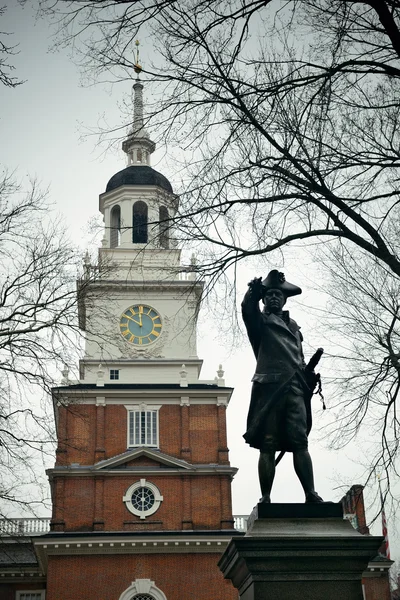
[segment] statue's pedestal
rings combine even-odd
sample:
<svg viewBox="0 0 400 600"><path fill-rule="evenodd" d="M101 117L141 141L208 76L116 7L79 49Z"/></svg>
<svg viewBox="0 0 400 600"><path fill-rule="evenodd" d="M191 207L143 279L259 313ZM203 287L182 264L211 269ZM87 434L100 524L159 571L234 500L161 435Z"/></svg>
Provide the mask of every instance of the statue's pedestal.
<svg viewBox="0 0 400 600"><path fill-rule="evenodd" d="M319 504L259 504L250 516L248 533L242 538L233 538L219 562L219 566L225 578L230 579L239 592L240 600L363 600L361 577L370 560L376 556L382 537L360 535L343 516L341 504Z"/></svg>

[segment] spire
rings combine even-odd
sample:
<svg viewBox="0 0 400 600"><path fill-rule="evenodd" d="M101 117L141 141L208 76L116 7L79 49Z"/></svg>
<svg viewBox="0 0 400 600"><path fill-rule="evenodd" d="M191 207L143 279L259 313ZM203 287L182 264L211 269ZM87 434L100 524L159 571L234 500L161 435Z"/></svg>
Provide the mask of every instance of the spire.
<svg viewBox="0 0 400 600"><path fill-rule="evenodd" d="M136 81L133 86L134 94L134 119L132 128L131 133L143 133L143 86L140 82L138 76Z"/></svg>
<svg viewBox="0 0 400 600"><path fill-rule="evenodd" d="M139 62L139 41L136 39L136 58L134 67L137 77L133 87L134 98L133 105L134 106L132 127L122 145L123 151L127 154L128 160L128 166L138 165L150 165L150 155L155 151L155 143L151 140L147 131L144 126L143 93L143 85L140 81L140 75L142 68Z"/></svg>

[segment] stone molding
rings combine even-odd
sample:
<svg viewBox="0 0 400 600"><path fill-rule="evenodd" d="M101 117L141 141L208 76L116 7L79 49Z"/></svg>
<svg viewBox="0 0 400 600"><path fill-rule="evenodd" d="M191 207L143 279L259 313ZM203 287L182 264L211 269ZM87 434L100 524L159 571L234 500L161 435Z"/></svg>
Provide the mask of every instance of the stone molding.
<svg viewBox="0 0 400 600"><path fill-rule="evenodd" d="M156 587L154 582L148 579L136 579L129 587L120 597L119 600L132 600L132 595L141 594L148 594L152 596L156 600L167 600L166 596L160 589Z"/></svg>
<svg viewBox="0 0 400 600"><path fill-rule="evenodd" d="M230 536L204 535L200 532L197 536L174 535L174 534L151 536L145 534L131 533L127 536L107 536L107 534L100 536L96 533L93 537L90 533L79 537L68 537L68 533L60 533L60 539L50 537L41 539L37 538L33 541L40 567L43 573L47 573L48 556L60 555L79 556L135 554L133 555L154 554L222 554L231 540Z"/></svg>

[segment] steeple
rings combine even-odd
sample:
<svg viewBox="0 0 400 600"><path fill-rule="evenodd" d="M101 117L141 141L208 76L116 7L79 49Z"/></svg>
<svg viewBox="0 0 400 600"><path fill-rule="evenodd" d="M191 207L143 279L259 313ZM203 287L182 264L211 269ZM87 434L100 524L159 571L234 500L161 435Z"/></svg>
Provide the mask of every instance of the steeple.
<svg viewBox="0 0 400 600"><path fill-rule="evenodd" d="M150 155L154 152L156 145L150 138L148 133L144 125L143 96L143 85L140 81L140 73L142 68L139 62L139 41L136 39L136 59L134 69L137 74L137 77L133 87L134 100L133 123L127 137L122 144L122 149L127 155L127 166L146 165L150 166Z"/></svg>
<svg viewBox="0 0 400 600"><path fill-rule="evenodd" d="M118 248L132 249L138 248L170 250L173 244L170 218L174 217L178 208L178 200L168 179L150 166L150 155L155 151L155 145L146 129L143 106L143 86L139 78L142 68L139 63L138 42L136 42L137 49L134 70L137 76L133 86L134 98L133 123L121 147L128 156L128 165L111 177L107 184L105 193L100 195L99 207L104 216L105 230L103 250ZM142 254L139 262L143 265L146 260ZM119 258L123 261L127 258L121 254ZM168 262L174 261L169 253ZM177 263L173 266L178 266L179 258L175 256ZM145 256L151 256L146 251Z"/></svg>

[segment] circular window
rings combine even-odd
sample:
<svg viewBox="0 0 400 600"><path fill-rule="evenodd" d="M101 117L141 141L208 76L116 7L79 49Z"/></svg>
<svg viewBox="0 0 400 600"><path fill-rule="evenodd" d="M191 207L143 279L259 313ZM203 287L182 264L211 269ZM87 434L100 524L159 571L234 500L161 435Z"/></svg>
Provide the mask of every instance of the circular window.
<svg viewBox="0 0 400 600"><path fill-rule="evenodd" d="M139 511L144 512L150 510L153 506L155 501L155 497L153 493L150 488L146 487L140 487L135 490L132 495L131 500L132 506Z"/></svg>
<svg viewBox="0 0 400 600"><path fill-rule="evenodd" d="M163 499L157 486L143 479L130 486L123 497L126 506L129 511L143 519L155 513L158 509Z"/></svg>

